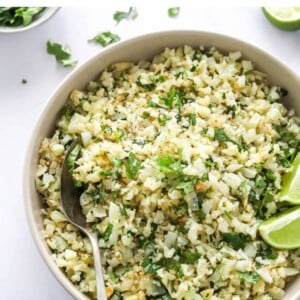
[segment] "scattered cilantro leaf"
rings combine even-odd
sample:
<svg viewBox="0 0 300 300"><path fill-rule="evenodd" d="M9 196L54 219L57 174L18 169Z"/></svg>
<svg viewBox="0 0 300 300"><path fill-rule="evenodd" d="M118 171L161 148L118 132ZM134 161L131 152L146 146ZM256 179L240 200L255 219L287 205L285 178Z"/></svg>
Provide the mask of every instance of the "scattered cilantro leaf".
<svg viewBox="0 0 300 300"><path fill-rule="evenodd" d="M131 152L130 153L125 163L127 176L131 179L135 179L139 170L142 166L141 163L135 155Z"/></svg>
<svg viewBox="0 0 300 300"><path fill-rule="evenodd" d="M141 87L147 90L147 91L151 91L155 89L156 85L153 83L147 83L145 84L141 82L140 78L139 76L136 82L137 86Z"/></svg>
<svg viewBox="0 0 300 300"><path fill-rule="evenodd" d="M257 256L261 256L264 259L269 259L274 260L278 258L278 253L274 251L274 249L270 246L265 244L264 246L266 246L261 248L257 251Z"/></svg>
<svg viewBox="0 0 300 300"><path fill-rule="evenodd" d="M62 110L62 115L66 118L67 122L68 120L69 122L72 117L75 111L73 107L71 105L67 104L67 106L66 104Z"/></svg>
<svg viewBox="0 0 300 300"><path fill-rule="evenodd" d="M122 11L116 11L113 16L113 18L117 23L117 24L122 20L133 20L137 18L138 17L138 13L136 8L134 7L130 7L128 12Z"/></svg>
<svg viewBox="0 0 300 300"><path fill-rule="evenodd" d="M162 267L163 266L158 263L160 262L153 262L153 260L152 259L147 257L142 261L141 266L144 268L145 272L152 274L156 274L157 270L161 269Z"/></svg>
<svg viewBox="0 0 300 300"><path fill-rule="evenodd" d="M230 139L226 134L223 128L215 128L214 131L214 140L222 142L226 142L230 141Z"/></svg>
<svg viewBox="0 0 300 300"><path fill-rule="evenodd" d="M65 45L65 46L62 45L58 43L51 41L53 40L48 40L47 43L47 50L48 54L53 55L54 55L57 61L57 62L61 63L64 67L72 67L76 65L77 63L77 61L73 59L71 59L71 51L69 47Z"/></svg>
<svg viewBox="0 0 300 300"><path fill-rule="evenodd" d="M180 7L172 7L168 8L168 16L172 18L174 18L178 16L180 12Z"/></svg>
<svg viewBox="0 0 300 300"><path fill-rule="evenodd" d="M186 195L187 194L188 194L194 191L195 183L196 183L196 179L194 179L189 181L183 182L179 182L181 183L177 184L176 189L182 189Z"/></svg>
<svg viewBox="0 0 300 300"><path fill-rule="evenodd" d="M23 18L23 25L26 26L27 26L32 23L34 17L44 10L44 8L42 7L20 7L16 9L15 14L15 15L20 17Z"/></svg>
<svg viewBox="0 0 300 300"><path fill-rule="evenodd" d="M235 250L242 249L246 246L247 243L251 241L250 236L247 235L242 233L228 232L224 233L222 233L222 236L225 241Z"/></svg>
<svg viewBox="0 0 300 300"><path fill-rule="evenodd" d="M108 223L108 224L105 230L102 235L102 238L105 240L103 241L108 241L113 229L113 225L112 223Z"/></svg>
<svg viewBox="0 0 300 300"><path fill-rule="evenodd" d="M105 47L111 44L119 41L120 40L120 36L116 34L110 32L110 31L107 31L99 33L91 39L88 41L98 44L103 45L101 46Z"/></svg>
<svg viewBox="0 0 300 300"><path fill-rule="evenodd" d="M196 114L195 113L191 113L188 115L189 123L191 126L195 126L196 124Z"/></svg>
<svg viewBox="0 0 300 300"><path fill-rule="evenodd" d="M165 174L174 174L174 175L183 173L182 172L182 167L181 160L178 160L171 156L171 155L167 155L169 156L159 157L155 160L157 161L155 161L160 171L161 172Z"/></svg>
<svg viewBox="0 0 300 300"><path fill-rule="evenodd" d="M161 100L163 100L166 106L170 108L177 107L180 109L181 107L186 101L184 97L184 95L182 91L174 87L172 87L167 94L166 97L161 97Z"/></svg>
<svg viewBox="0 0 300 300"><path fill-rule="evenodd" d="M81 150L81 145L78 143L72 150L69 154L67 158L67 163L68 171L72 174L74 170L75 166L75 163L78 156Z"/></svg>
<svg viewBox="0 0 300 300"><path fill-rule="evenodd" d="M180 254L180 263L187 264L192 264L196 262L201 256L201 254L199 252L195 251L196 252L188 251L181 251Z"/></svg>
<svg viewBox="0 0 300 300"><path fill-rule="evenodd" d="M21 82L23 84L27 84L27 80L23 78Z"/></svg>
<svg viewBox="0 0 300 300"><path fill-rule="evenodd" d="M240 279L246 282L253 283L253 284L259 281L260 279L260 275L256 272L239 272L239 275Z"/></svg>
<svg viewBox="0 0 300 300"><path fill-rule="evenodd" d="M230 142L234 144L238 147L239 151L245 150L246 149L246 145L243 143L238 143L235 141L229 138L226 134L223 128L214 128L214 140L216 140L220 142Z"/></svg>
<svg viewBox="0 0 300 300"><path fill-rule="evenodd" d="M108 195L106 194L108 193L106 193L104 188L101 186L96 189L92 190L86 193L90 196L91 196L94 203L97 204L101 203L101 200Z"/></svg>
<svg viewBox="0 0 300 300"><path fill-rule="evenodd" d="M120 212L122 216L128 216L127 212L125 207L121 204L119 207Z"/></svg>

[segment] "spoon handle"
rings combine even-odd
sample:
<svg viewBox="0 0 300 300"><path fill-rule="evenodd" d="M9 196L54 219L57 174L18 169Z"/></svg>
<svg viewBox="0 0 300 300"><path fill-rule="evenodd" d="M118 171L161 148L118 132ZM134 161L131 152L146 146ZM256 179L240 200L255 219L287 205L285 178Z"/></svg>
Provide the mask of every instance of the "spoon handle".
<svg viewBox="0 0 300 300"><path fill-rule="evenodd" d="M97 236L92 232L90 230L86 230L86 232L91 242L91 244L93 252L94 263L96 280L97 290L97 300L105 300L107 299L106 294L104 282L103 272L102 269L101 258L99 249Z"/></svg>

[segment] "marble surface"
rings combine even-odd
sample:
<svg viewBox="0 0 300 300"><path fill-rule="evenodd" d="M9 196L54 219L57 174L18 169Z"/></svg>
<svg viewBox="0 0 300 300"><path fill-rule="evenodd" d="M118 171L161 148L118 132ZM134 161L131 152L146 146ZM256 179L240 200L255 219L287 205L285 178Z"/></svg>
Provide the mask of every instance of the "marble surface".
<svg viewBox="0 0 300 300"><path fill-rule="evenodd" d="M2 232L0 241L1 265L0 279L1 299L44 300L53 299L60 300L72 299L54 277L41 258L31 236L24 211L22 191L22 173L25 154L30 135L42 109L45 105L49 96L58 84L71 70L62 67L56 63L54 57L48 55L46 51L46 43L48 39L70 45L74 58L78 59L80 63L103 48L90 44L86 41L98 32L108 30L118 34L124 39L144 33L167 29L192 29L205 30L223 33L248 41L270 52L288 65L300 75L300 32L283 32L276 29L269 24L258 7L196 7L181 5L181 12L178 18L174 19L169 18L167 14L168 5L153 6L137 5L139 16L135 21L123 21L117 26L112 18L115 10L128 10L129 4L116 7L113 3L99 8L75 8L69 7L63 8L48 22L34 29L25 32L13 34L0 34L0 160L1 164L0 187L2 193L0 215L0 223ZM22 85L22 79L26 79L27 83Z"/></svg>

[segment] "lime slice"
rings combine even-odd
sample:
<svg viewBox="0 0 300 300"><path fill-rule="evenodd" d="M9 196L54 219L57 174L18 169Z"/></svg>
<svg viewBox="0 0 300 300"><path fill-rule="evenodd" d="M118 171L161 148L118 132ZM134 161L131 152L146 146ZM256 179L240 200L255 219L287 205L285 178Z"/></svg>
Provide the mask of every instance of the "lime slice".
<svg viewBox="0 0 300 300"><path fill-rule="evenodd" d="M287 210L267 220L260 225L258 229L261 236L266 243L278 249L295 249L300 247L300 206L298 206Z"/></svg>
<svg viewBox="0 0 300 300"><path fill-rule="evenodd" d="M263 7L262 9L265 15L270 22L276 27L282 30L288 31L292 31L299 30L300 28L300 7Z"/></svg>
<svg viewBox="0 0 300 300"><path fill-rule="evenodd" d="M280 201L286 202L292 205L300 205L300 154L299 152L293 161L292 166L292 170L284 175L282 179L282 189L279 195Z"/></svg>

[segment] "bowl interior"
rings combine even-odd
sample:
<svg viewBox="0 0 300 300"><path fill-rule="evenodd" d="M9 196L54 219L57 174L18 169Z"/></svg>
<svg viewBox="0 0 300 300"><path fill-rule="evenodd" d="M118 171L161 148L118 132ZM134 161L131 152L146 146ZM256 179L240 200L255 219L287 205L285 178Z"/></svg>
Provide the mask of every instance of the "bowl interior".
<svg viewBox="0 0 300 300"><path fill-rule="evenodd" d="M122 42L109 47L91 58L71 73L60 85L50 98L36 126L29 144L24 171L24 188L25 206L28 219L34 239L42 256L49 267L61 284L77 299L87 299L70 282L59 268L55 264L50 255L51 254L43 238L43 221L40 212L42 206L40 198L35 189L34 180L35 172L38 160L38 150L41 142L44 137L49 136L54 127L60 111L65 103L70 92L75 88L84 88L88 82L95 78L109 65L115 62L128 60L137 62L142 59L150 59L167 47L178 47L186 44L194 47L203 46L208 47L213 46L225 53L231 51L241 51L244 58L251 59L254 64L255 68L269 74L270 83L276 84L288 90L289 94L286 101L287 107L293 107L298 115L300 115L300 103L297 99L300 92L300 78L283 64L269 54L247 43L233 38L218 34L206 32L192 31L169 31L167 32L161 32L145 35ZM300 297L299 287L300 278L293 281L287 289L287 294L285 299L297 299L297 292Z"/></svg>

